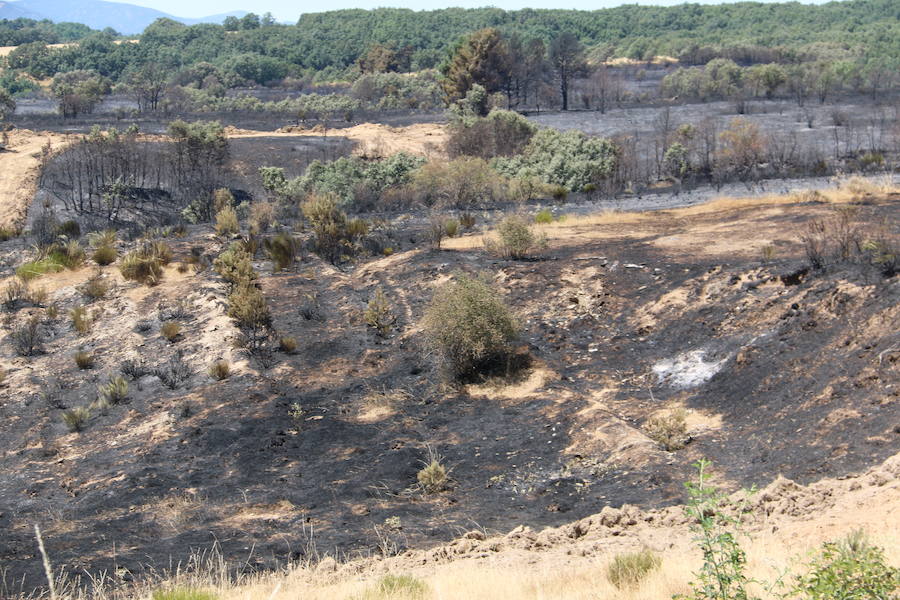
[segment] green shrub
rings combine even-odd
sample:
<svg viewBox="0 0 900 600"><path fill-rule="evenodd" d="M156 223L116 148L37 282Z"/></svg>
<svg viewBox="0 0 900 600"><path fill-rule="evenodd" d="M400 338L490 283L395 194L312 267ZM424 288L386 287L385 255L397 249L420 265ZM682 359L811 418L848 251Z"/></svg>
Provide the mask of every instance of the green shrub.
<svg viewBox="0 0 900 600"><path fill-rule="evenodd" d="M55 257L49 256L43 258L25 263L18 267L15 274L25 281L29 281L47 273L55 273L65 269L65 265L59 262Z"/></svg>
<svg viewBox="0 0 900 600"><path fill-rule="evenodd" d="M670 452L684 448L690 438L687 433L686 414L683 409L676 409L666 414L649 419L644 426L644 430L647 436L658 444L665 450Z"/></svg>
<svg viewBox="0 0 900 600"><path fill-rule="evenodd" d="M128 395L128 384L124 377L120 376L111 376L107 384L101 385L98 389L100 398L111 404L115 405L124 401Z"/></svg>
<svg viewBox="0 0 900 600"><path fill-rule="evenodd" d="M259 345L272 325L272 318L264 296L261 291L251 284L247 283L238 286L228 297L228 315L234 320L236 325L244 331L248 338L248 342L251 348Z"/></svg>
<svg viewBox="0 0 900 600"><path fill-rule="evenodd" d="M208 372L211 377L217 380L223 380L229 377L231 372L230 366L228 362L224 360L217 360L210 365Z"/></svg>
<svg viewBox="0 0 900 600"><path fill-rule="evenodd" d="M126 280L135 281L144 285L153 286L159 283L163 275L163 263L159 257L147 252L143 249L139 249L129 253L120 261L119 268L122 275Z"/></svg>
<svg viewBox="0 0 900 600"><path fill-rule="evenodd" d="M456 237L459 231L460 224L458 220L451 218L444 220L444 227L445 233L447 237Z"/></svg>
<svg viewBox="0 0 900 600"><path fill-rule="evenodd" d="M558 202L564 202L568 195L569 189L562 185L551 185L546 189L551 197ZM585 184L584 189L590 188L589 187L594 184Z"/></svg>
<svg viewBox="0 0 900 600"><path fill-rule="evenodd" d="M241 243L232 243L228 250L221 253L215 260L213 265L215 270L233 288L239 285L248 285L258 277L251 263L251 256L243 247Z"/></svg>
<svg viewBox="0 0 900 600"><path fill-rule="evenodd" d="M84 249L76 239L63 244L55 244L49 249L48 258L52 259L55 263L60 264L69 269L77 269L82 265L86 258L86 253Z"/></svg>
<svg viewBox="0 0 900 600"><path fill-rule="evenodd" d="M528 221L522 216L514 214L504 217L497 227L497 240L487 240L486 245L488 250L502 257L513 259L521 259L527 257L532 250L545 245L545 241L535 236Z"/></svg>
<svg viewBox="0 0 900 600"><path fill-rule="evenodd" d="M333 263L339 262L344 255L351 253L352 240L348 231L348 220L346 215L339 207L334 196L311 196L300 206L304 216L311 225L315 238L315 247L318 254Z"/></svg>
<svg viewBox="0 0 900 600"><path fill-rule="evenodd" d="M74 354L74 359L79 369L85 370L93 368L95 360L94 355L88 352L79 350Z"/></svg>
<svg viewBox="0 0 900 600"><path fill-rule="evenodd" d="M382 288L378 287L370 300L364 313L364 319L367 325L373 328L379 336L385 337L389 334L392 327L396 321L396 317L391 310L389 301Z"/></svg>
<svg viewBox="0 0 900 600"><path fill-rule="evenodd" d="M467 212L463 212L459 218L459 222L462 227L466 230L471 230L475 226L476 222L476 217L471 213Z"/></svg>
<svg viewBox="0 0 900 600"><path fill-rule="evenodd" d="M76 306L70 310L70 316L72 321L73 327L78 334L84 335L90 332L93 322L93 320L89 314L85 306Z"/></svg>
<svg viewBox="0 0 900 600"><path fill-rule="evenodd" d="M273 264L273 271L276 272L290 268L293 264L298 250L299 245L296 239L288 233L280 233L264 241L264 247Z"/></svg>
<svg viewBox="0 0 900 600"><path fill-rule="evenodd" d="M305 419L306 414L301 405L297 402L293 402L290 407L288 411L288 415L292 420L295 426L299 429L302 425Z"/></svg>
<svg viewBox="0 0 900 600"><path fill-rule="evenodd" d="M659 567L661 563L661 559L649 550L644 550L639 552L626 553L616 555L613 560L608 566L606 571L608 580L618 588L632 587L637 585L651 572Z"/></svg>
<svg viewBox="0 0 900 600"><path fill-rule="evenodd" d="M239 232L240 226L237 214L235 210L232 206L226 206L216 213L215 218L216 222L215 229L218 235L225 237L233 236Z"/></svg>
<svg viewBox="0 0 900 600"><path fill-rule="evenodd" d="M449 481L448 471L441 461L441 457L433 452L429 452L430 456L423 468L418 471L417 476L417 481L422 490L426 493L436 493L442 491L447 488Z"/></svg>
<svg viewBox="0 0 900 600"><path fill-rule="evenodd" d="M543 209L537 213L534 218L535 223L540 224L548 224L553 222L554 218L552 212L548 209Z"/></svg>
<svg viewBox="0 0 900 600"><path fill-rule="evenodd" d="M92 256L92 260L100 266L106 266L112 264L118 258L118 251L112 246L103 245L96 248Z"/></svg>
<svg viewBox="0 0 900 600"><path fill-rule="evenodd" d="M429 341L438 350L451 376L463 380L472 379L503 367L509 370L514 349L512 344L518 339L519 323L497 293L484 279L471 277L465 274L459 274L454 282L446 284L436 292L424 318L424 328Z"/></svg>
<svg viewBox="0 0 900 600"><path fill-rule="evenodd" d="M362 198L377 198L388 188L402 185L408 182L415 171L425 162L424 158L401 152L379 160L366 160L361 157L344 157L328 162L313 161L308 167L304 176L288 182L285 188L301 196L308 194L333 197L341 208L355 204L357 209L367 209L372 207ZM365 190L365 194L359 194L359 190Z"/></svg>
<svg viewBox="0 0 900 600"><path fill-rule="evenodd" d="M560 186L560 194L570 191L580 191L590 184L596 184L612 176L615 171L618 159L619 151L615 144L608 140L590 137L579 131L560 131L548 128L541 128L535 133L522 153L516 156L495 158L492 164L501 174L514 178L536 177L543 183Z"/></svg>
<svg viewBox="0 0 900 600"><path fill-rule="evenodd" d="M85 407L77 407L64 412L62 418L65 424L71 432L81 432L91 416L89 409Z"/></svg>
<svg viewBox="0 0 900 600"><path fill-rule="evenodd" d="M732 517L726 509L728 497L710 484L709 461L701 459L694 465L698 472L698 480L685 483L690 498L684 512L692 524L691 528L695 535L694 540L703 558L703 563L700 569L694 573L695 579L689 583L693 593L684 596L684 600L716 600L747 599L751 598L747 588L751 581L746 574L746 554L738 542L737 534L741 525L740 516L743 510L740 506L736 511L737 517Z"/></svg>
<svg viewBox="0 0 900 600"><path fill-rule="evenodd" d="M172 251L168 244L160 240L143 242L140 247L126 255L122 260L119 266L120 271L126 280L132 280L150 286L158 284L163 274L163 266L168 265L172 258Z"/></svg>
<svg viewBox="0 0 900 600"><path fill-rule="evenodd" d="M883 550L868 543L862 531L857 531L838 543L826 542L808 566L808 572L798 578L793 588L791 597L801 600L889 600L899 597L900 589L900 570L887 564Z"/></svg>
<svg viewBox="0 0 900 600"><path fill-rule="evenodd" d="M174 342L178 338L181 333L181 328L180 324L174 321L168 321L161 326L160 333L168 342Z"/></svg>
<svg viewBox="0 0 900 600"><path fill-rule="evenodd" d="M671 145L666 151L663 157L663 169L667 176L680 180L690 173L691 167L689 150L683 144L676 142Z"/></svg>

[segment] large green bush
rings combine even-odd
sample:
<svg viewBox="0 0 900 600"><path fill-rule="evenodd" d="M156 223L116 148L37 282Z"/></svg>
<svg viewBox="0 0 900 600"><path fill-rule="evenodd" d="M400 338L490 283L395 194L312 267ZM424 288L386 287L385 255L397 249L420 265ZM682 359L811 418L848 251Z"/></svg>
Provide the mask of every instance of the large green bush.
<svg viewBox="0 0 900 600"><path fill-rule="evenodd" d="M497 239L485 242L488 250L500 256L516 260L527 257L531 251L546 245L546 239L535 235L532 230L530 222L523 215L511 214L503 218L497 226Z"/></svg>
<svg viewBox="0 0 900 600"><path fill-rule="evenodd" d="M331 162L312 161L304 176L286 183L292 195L313 193L323 195L333 195L340 200L342 206L351 206L364 203L361 190L365 190L369 195L378 197L386 188L407 183L415 171L425 163L424 158L401 152L380 160L369 161L359 157L343 157ZM371 208L366 206L356 206L356 208Z"/></svg>
<svg viewBox="0 0 900 600"><path fill-rule="evenodd" d="M230 245L228 249L220 254L215 260L213 266L216 271L224 280L230 284L232 288L242 284L248 284L259 277L251 265L252 258L239 242L235 242Z"/></svg>
<svg viewBox="0 0 900 600"><path fill-rule="evenodd" d="M424 318L424 330L430 342L440 354L450 375L458 380L473 380L487 374L509 368L520 329L518 321L493 287L482 278L459 274L456 279L437 290Z"/></svg>
<svg viewBox="0 0 900 600"><path fill-rule="evenodd" d="M571 191L580 191L591 185L595 185L612 177L616 169L619 150L615 144L608 140L590 137L579 131L569 131L563 132L552 129L540 129L535 133L521 155L504 158L498 158L493 161L494 168L501 173L510 177L523 178L535 177L545 183L563 186Z"/></svg>

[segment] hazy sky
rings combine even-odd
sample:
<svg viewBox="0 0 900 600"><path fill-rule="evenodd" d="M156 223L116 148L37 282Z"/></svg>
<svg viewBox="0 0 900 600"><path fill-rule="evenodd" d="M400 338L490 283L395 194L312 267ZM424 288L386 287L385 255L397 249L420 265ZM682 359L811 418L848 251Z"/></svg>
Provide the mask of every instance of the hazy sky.
<svg viewBox="0 0 900 600"><path fill-rule="evenodd" d="M367 9L385 6L401 6L418 10L441 8L456 6L471 8L486 6L493 6L505 9L517 9L525 7L544 8L570 8L590 10L630 3L661 5L681 4L684 0L593 0L471 0L419 0L415 2L403 4L386 0L333 0L326 2L299 2L295 0L192 0L188 2L181 0L120 0L128 3L152 7L177 16L186 17L197 17L237 10L246 10L260 14L269 11L280 21L294 22L302 12L317 12L345 8L362 8Z"/></svg>

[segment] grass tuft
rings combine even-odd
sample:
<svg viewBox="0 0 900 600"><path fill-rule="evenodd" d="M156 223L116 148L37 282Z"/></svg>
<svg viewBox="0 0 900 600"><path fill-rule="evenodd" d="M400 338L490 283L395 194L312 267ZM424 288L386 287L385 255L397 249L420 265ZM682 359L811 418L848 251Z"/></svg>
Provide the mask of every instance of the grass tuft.
<svg viewBox="0 0 900 600"><path fill-rule="evenodd" d="M609 581L617 588L635 587L643 581L649 573L657 569L661 564L661 558L657 556L647 549L639 552L617 554L607 568L606 574Z"/></svg>

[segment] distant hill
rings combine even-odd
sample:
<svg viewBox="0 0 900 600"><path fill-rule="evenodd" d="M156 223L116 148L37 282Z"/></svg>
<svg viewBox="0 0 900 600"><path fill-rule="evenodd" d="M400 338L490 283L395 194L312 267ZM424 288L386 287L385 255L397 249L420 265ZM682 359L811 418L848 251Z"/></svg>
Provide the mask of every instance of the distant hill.
<svg viewBox="0 0 900 600"><path fill-rule="evenodd" d="M242 17L246 11L238 11L199 18L183 18L171 15L155 9L118 2L109 2L102 0L80 0L76 2L69 0L14 0L0 3L0 19L14 19L22 17L36 19L48 19L55 22L71 22L82 23L94 29L102 29L109 27L127 35L139 33L156 19L169 18L186 24L209 23L220 23L228 16Z"/></svg>
<svg viewBox="0 0 900 600"><path fill-rule="evenodd" d="M44 18L43 16L33 11L26 8L19 2L0 2L0 18L5 19L12 20L20 18L39 19Z"/></svg>

